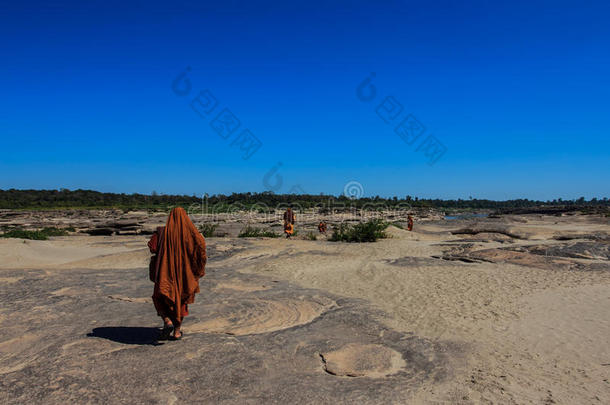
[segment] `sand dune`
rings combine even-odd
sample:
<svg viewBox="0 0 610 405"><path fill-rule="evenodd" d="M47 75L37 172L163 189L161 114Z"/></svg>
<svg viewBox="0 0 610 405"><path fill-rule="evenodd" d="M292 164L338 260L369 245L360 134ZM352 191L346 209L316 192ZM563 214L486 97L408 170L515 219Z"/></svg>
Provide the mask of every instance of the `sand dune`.
<svg viewBox="0 0 610 405"><path fill-rule="evenodd" d="M136 249L125 242L132 240L125 237L112 237L113 239L103 237L94 239L82 236L76 237L55 237L52 241L42 240L4 239L0 238L0 249L3 259L0 263L0 269L24 269L63 266L71 262L76 263L92 259L98 262L102 256L137 250L144 252L143 245L138 245ZM116 260L113 264L123 268L123 260ZM112 264L107 262L106 266Z"/></svg>

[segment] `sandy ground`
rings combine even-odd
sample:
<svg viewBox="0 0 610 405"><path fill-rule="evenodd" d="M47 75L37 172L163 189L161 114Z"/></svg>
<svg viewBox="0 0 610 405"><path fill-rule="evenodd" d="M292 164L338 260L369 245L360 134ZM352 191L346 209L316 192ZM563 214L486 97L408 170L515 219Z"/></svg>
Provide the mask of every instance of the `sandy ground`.
<svg viewBox="0 0 610 405"><path fill-rule="evenodd" d="M601 217L547 217L537 216L507 217L491 224L519 237L508 237L498 232L450 233L463 227L487 227L493 220L459 221L435 221L417 225L413 233L392 226L388 231L391 238L368 244L335 243L324 240L209 238L209 273L213 284L202 283L202 292L192 312L204 314L185 324L185 332L195 335L223 334L234 339L278 333L305 325L309 328L295 348L310 346L316 337L316 321L341 306L342 299L361 301L369 323L379 322L379 330L417 338L429 346L451 348L443 355L426 354L437 367L446 371L433 378L409 379L409 391L399 391L393 379L388 386L378 385L380 398L371 393L358 397L363 402L421 403L610 404L610 268L607 255L610 230L609 220ZM144 279L148 256L143 236L67 236L46 241L0 240L0 285L5 293L0 308L0 322L4 327L13 319L9 291L35 271L49 277L76 271L106 271L107 297L138 309L138 316L147 316L155 323L153 310L146 292L138 295L119 290L123 283L121 269L140 269ZM378 382L395 377L410 366L401 349L388 343L369 341L362 343L347 343L319 355L323 363L315 372L336 379ZM0 368L3 378L26 370L33 360L27 356L38 336L35 330L19 336L0 334L0 359L7 361ZM96 287L60 287L52 289L52 296L78 296L96 293ZM27 394L17 394L4 387L7 401L30 399ZM274 297L275 283L287 283L282 296ZM230 294L214 303L205 298L211 294ZM325 390L325 380L318 380L311 389ZM347 401L348 392L335 398L333 402ZM204 402L213 402L211 396L198 398ZM295 402L318 402L303 397ZM109 353L121 346L104 348ZM38 316L50 316L41 309ZM172 403L162 397L158 403Z"/></svg>

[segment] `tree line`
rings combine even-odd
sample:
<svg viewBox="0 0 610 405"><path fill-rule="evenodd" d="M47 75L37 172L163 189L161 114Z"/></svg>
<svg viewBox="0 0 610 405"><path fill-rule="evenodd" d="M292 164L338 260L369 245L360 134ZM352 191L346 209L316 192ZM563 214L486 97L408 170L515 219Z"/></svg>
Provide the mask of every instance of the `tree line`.
<svg viewBox="0 0 610 405"><path fill-rule="evenodd" d="M353 199L343 196L300 194L276 194L272 192L220 194L208 196L169 195L153 193L149 195L145 194L106 193L92 190L70 190L66 189L54 190L27 190L9 189L0 191L0 209L61 209L65 208L102 209L126 209L166 210L176 206L190 207L199 206L219 212L238 208L263 210L292 205L302 209L345 207L360 209L375 209L375 207L399 208L424 208L466 210L493 210L522 209L536 207L610 207L610 202L607 197L587 200L583 197L573 200L556 199L544 201L525 199L517 199L501 201L471 198L467 199L427 199L410 196L385 198L377 196Z"/></svg>

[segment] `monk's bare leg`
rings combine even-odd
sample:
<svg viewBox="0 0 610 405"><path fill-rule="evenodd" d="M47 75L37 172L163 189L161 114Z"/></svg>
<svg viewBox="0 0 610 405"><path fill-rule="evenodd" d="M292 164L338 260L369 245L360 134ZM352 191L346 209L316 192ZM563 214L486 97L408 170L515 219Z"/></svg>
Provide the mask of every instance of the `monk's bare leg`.
<svg viewBox="0 0 610 405"><path fill-rule="evenodd" d="M167 340L170 336L171 332L173 329L173 324L170 318L166 316L161 316L163 320L164 325L159 337L159 340Z"/></svg>
<svg viewBox="0 0 610 405"><path fill-rule="evenodd" d="M174 335L173 333L174 338L179 338L182 336L181 327L181 323L175 322L174 325Z"/></svg>

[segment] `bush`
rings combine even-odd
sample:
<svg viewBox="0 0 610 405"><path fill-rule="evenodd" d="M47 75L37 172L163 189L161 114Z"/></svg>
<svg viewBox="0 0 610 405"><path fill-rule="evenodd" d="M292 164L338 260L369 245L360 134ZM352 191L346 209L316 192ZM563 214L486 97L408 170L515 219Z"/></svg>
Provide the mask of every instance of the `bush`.
<svg viewBox="0 0 610 405"><path fill-rule="evenodd" d="M337 228L335 228L330 239L332 241L355 242L374 242L378 239L386 238L387 236L385 230L389 224L379 219L374 219L363 223L359 223L354 225L350 225L343 223Z"/></svg>
<svg viewBox="0 0 610 405"><path fill-rule="evenodd" d="M311 232L310 232L306 235L306 239L314 241L317 240L317 235L315 233Z"/></svg>
<svg viewBox="0 0 610 405"><path fill-rule="evenodd" d="M253 227L247 226L243 229L242 229L238 236L243 238L250 237L265 237L276 238L282 236L274 232Z"/></svg>
<svg viewBox="0 0 610 405"><path fill-rule="evenodd" d="M51 236L67 236L68 234L68 229L64 228L49 227L45 227L39 232L41 232L48 237Z"/></svg>
<svg viewBox="0 0 610 405"><path fill-rule="evenodd" d="M61 229L53 227L46 227L41 230L24 230L20 228L15 228L5 231L0 237L7 238L15 238L37 240L47 240L51 236L64 236L68 235L68 231L65 229Z"/></svg>
<svg viewBox="0 0 610 405"><path fill-rule="evenodd" d="M205 237L211 237L215 236L215 232L218 226L218 224L201 224L199 228L200 233Z"/></svg>

